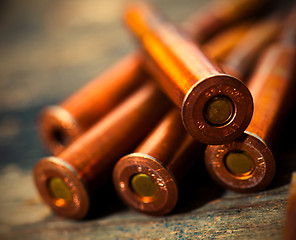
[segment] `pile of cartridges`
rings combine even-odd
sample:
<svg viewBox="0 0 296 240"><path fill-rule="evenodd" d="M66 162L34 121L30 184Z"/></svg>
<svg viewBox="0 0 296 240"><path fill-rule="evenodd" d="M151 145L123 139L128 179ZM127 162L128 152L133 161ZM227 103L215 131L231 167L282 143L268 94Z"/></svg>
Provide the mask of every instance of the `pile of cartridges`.
<svg viewBox="0 0 296 240"><path fill-rule="evenodd" d="M36 165L33 173L36 186L43 200L58 214L67 218L82 219L88 214L92 195L111 179L120 198L129 206L143 213L154 215L164 215L172 211L177 203L180 183L183 178L196 161L205 161L205 169L214 180L226 189L244 193L261 191L269 185L275 175L275 161L271 147L274 142L276 131L293 98L293 77L295 81L296 8L274 9L267 13L265 10L270 1L247 0L225 1L219 0L199 9L197 13L181 26L175 26L149 5L143 4L133 4L126 7L124 13L124 21L138 44L140 50L130 54L57 106L46 107L42 112L39 119L39 130L43 143L54 156L43 158Z"/></svg>

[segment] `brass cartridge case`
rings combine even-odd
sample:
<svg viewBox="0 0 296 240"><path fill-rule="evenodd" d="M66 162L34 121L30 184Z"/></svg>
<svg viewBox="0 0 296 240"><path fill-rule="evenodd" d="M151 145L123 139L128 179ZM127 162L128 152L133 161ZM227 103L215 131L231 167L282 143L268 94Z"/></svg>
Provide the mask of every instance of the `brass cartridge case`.
<svg viewBox="0 0 296 240"><path fill-rule="evenodd" d="M152 215L163 215L172 211L177 203L178 197L178 188L183 176L197 159L202 158L205 146L193 140L183 127L181 118L177 109L172 109L163 119L153 131L141 144L134 153L124 156L116 165L113 172L113 182L118 194L127 205L140 212ZM226 34L219 34L210 42L204 45L207 51L211 51L211 55L215 60L220 56L222 61L223 59L220 49L224 49L224 54L239 42L239 37L234 41L228 42L231 37L238 34L243 35L250 23L245 23L228 30Z"/></svg>
<svg viewBox="0 0 296 240"><path fill-rule="evenodd" d="M141 68L140 60L140 56L136 54L130 54L116 64L104 73L96 78L57 106L51 106L44 109L41 113L38 124L39 130L39 134L44 144L50 152L56 155L63 151L63 150L96 122L110 111L145 81L146 76L144 72Z"/></svg>
<svg viewBox="0 0 296 240"><path fill-rule="evenodd" d="M131 53L116 64L104 73L99 76L58 105L45 108L40 115L38 123L38 131L42 141L49 152L56 155L62 151L97 121L110 111L128 95L141 85L145 78L145 74L141 69L141 57L136 53ZM265 1L240 0L230 4L224 1L221 8L221 1L214 2L198 10L184 25L194 39L202 38L206 39L208 34L212 35L216 32L226 27L230 24L245 17L253 14L258 11ZM240 14L234 14L240 11L244 5L244 12ZM224 9L223 15L221 9Z"/></svg>
<svg viewBox="0 0 296 240"><path fill-rule="evenodd" d="M248 85L253 95L255 105L253 118L250 124L242 136L232 142L220 145L209 145L206 150L205 157L206 166L209 172L216 181L226 188L238 192L252 192L261 190L268 186L272 180L275 172L275 161L271 149L275 139L276 133L282 120L291 102L291 90L294 86L296 56L295 43L295 22L291 21L283 35L284 37L273 44L267 49L260 60Z"/></svg>
<svg viewBox="0 0 296 240"><path fill-rule="evenodd" d="M174 109L169 112L150 134L133 153L125 156L117 163L113 171L113 181L116 191L125 203L138 211L152 215L163 215L172 211L176 204L178 197L178 183L182 177L193 164L193 163L199 155L201 160L204 150L203 145L193 140L183 127L180 115L178 109Z"/></svg>
<svg viewBox="0 0 296 240"><path fill-rule="evenodd" d="M115 164L118 159L132 150L145 136L161 118L171 104L161 92L156 90L155 86L151 83L147 83L131 95L121 104L103 118L72 144L57 156L44 158L37 163L33 173L36 186L43 200L51 207L53 211L62 216L75 219L80 219L86 216L88 211L91 194L106 182L112 178L112 170Z"/></svg>
<svg viewBox="0 0 296 240"><path fill-rule="evenodd" d="M187 131L198 141L209 144L218 144L231 141L241 135L248 125L251 119L253 111L253 107L252 96L248 89L241 81L234 77L226 74L210 60L203 53L198 46L194 44L173 26L164 20L148 7L143 5L133 5L126 9L125 20L129 28L140 43L145 54L145 63L147 67L161 86L164 91L181 111L182 120Z"/></svg>

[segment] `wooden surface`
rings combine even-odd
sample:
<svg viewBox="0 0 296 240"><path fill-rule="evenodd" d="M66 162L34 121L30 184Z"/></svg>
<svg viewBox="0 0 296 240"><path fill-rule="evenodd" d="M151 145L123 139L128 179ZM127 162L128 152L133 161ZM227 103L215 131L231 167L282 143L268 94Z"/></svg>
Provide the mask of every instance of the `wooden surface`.
<svg viewBox="0 0 296 240"><path fill-rule="evenodd" d="M35 126L38 114L44 106L57 103L108 67L135 47L121 22L121 6L127 2L123 0L48 1L30 0L24 1L10 0L0 2L0 163L0 239L215 239L281 239L284 223L289 183L292 171L296 169L296 146L295 142L296 128L295 106L279 136L276 153L277 169L275 179L269 189L255 194L237 194L223 190L210 180L202 165L192 170L191 177L186 178L182 187L181 198L175 211L167 217L149 217L133 211L124 206L115 194L111 184L103 188L94 199L92 213L88 219L83 221L72 221L55 216L39 198L32 182L31 169L38 160L48 154L44 151L38 139ZM189 0L183 1L171 0L155 1L153 3L172 20L178 22L198 8L203 1Z"/></svg>

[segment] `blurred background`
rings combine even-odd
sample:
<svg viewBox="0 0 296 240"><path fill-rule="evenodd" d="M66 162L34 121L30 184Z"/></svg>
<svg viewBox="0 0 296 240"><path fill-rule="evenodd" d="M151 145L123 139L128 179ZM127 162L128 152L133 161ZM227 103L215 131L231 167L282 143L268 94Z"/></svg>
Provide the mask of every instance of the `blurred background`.
<svg viewBox="0 0 296 240"><path fill-rule="evenodd" d="M31 175L32 168L37 161L48 154L44 149L39 141L36 130L36 122L40 110L47 105L57 104L99 74L136 47L122 23L122 7L129 2L125 0L74 0L70 1L64 0L1 0L0 5L0 176L0 238L35 239L48 239L59 234L51 234L50 230L58 228L61 223L65 229L69 227L74 232L83 225L53 216L50 210L40 200L32 182ZM153 4L173 22L178 23L209 1L201 0L148 0ZM295 157L295 141L292 139L281 144L281 159L287 163L279 171L285 172L289 168L288 174L280 176L282 188L276 188L272 194L287 192L290 172L293 167L292 162ZM284 215L284 196L279 199L278 211L274 212L276 218L273 223L279 225L267 225L271 229L279 231ZM132 217L135 228L137 220L144 221L151 224L151 231L157 226L150 218L128 211L120 221ZM179 221L177 214L167 226L167 218L158 219L162 225L174 233L182 234L174 221ZM92 227L106 226L116 219L116 215L107 219L97 220ZM48 231L43 234L38 230L45 221ZM295 127L283 133L294 137ZM60 229L60 234L66 239L72 236ZM230 237L231 232L225 232L226 239ZM232 193L227 193L230 199L234 197ZM83 239L84 234L75 232ZM242 199L252 198L250 194ZM123 230L117 229L119 235ZM208 227L204 221L204 229ZM32 237L31 232L36 234ZM206 188L204 194L208 193Z"/></svg>

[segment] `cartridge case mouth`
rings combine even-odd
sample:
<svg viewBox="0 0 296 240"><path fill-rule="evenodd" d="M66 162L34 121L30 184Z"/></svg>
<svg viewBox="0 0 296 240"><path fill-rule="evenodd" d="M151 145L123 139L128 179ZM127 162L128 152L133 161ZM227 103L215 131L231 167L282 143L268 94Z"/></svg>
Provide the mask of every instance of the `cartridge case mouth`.
<svg viewBox="0 0 296 240"><path fill-rule="evenodd" d="M250 92L246 86L239 80L229 75L222 74L220 75L215 75L195 84L188 92L184 99L181 111L183 123L187 131L198 141L207 144L220 144L231 141L240 136L247 127L251 120L253 113L253 100Z"/></svg>
<svg viewBox="0 0 296 240"><path fill-rule="evenodd" d="M40 195L46 204L50 206L53 211L60 215L64 217L75 219L80 219L86 216L89 208L89 198L84 184L75 170L66 162L59 158L55 157L47 157L38 162L34 168L33 175L35 184L38 190Z"/></svg>
<svg viewBox="0 0 296 240"><path fill-rule="evenodd" d="M63 108L59 106L51 106L46 108L42 111L40 116L38 120L38 126L40 130L40 136L42 141L49 152L55 155L57 155L61 152L80 135L82 131L79 126L75 119L68 111Z"/></svg>
<svg viewBox="0 0 296 240"><path fill-rule="evenodd" d="M254 136L246 132L243 135L233 142L221 145L210 145L206 148L205 155L205 164L208 171L212 177L214 179L222 186L227 189L238 192L254 192L262 190L268 186L274 177L275 169L275 162L272 153L264 141L255 135Z"/></svg>
<svg viewBox="0 0 296 240"><path fill-rule="evenodd" d="M116 191L125 203L136 210L151 215L163 215L171 212L177 203L178 195L178 190L176 182L173 175L159 162L154 158L148 155L140 153L132 153L122 158L116 165L113 172L113 181ZM148 186L149 189L143 189L138 191L133 183L136 179L141 187Z"/></svg>

